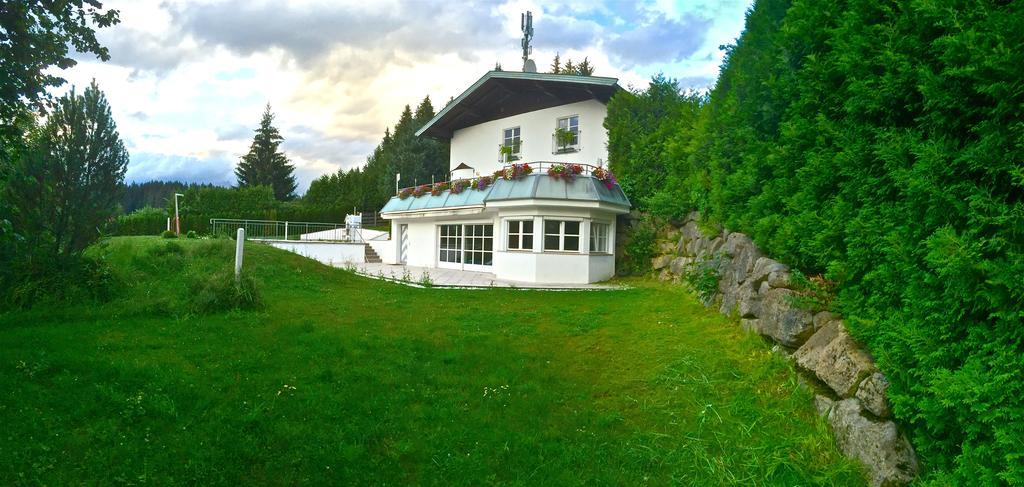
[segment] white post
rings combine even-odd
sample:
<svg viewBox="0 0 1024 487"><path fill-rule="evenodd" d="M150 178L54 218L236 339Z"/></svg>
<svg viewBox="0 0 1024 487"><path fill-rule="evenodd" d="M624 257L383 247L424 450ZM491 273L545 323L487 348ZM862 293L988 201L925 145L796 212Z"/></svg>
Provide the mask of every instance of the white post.
<svg viewBox="0 0 1024 487"><path fill-rule="evenodd" d="M237 232L236 242L235 265L235 277L236 281L240 281L240 278L243 260L243 253L245 237L245 232L244 228L239 228Z"/></svg>
<svg viewBox="0 0 1024 487"><path fill-rule="evenodd" d="M182 194L176 193L174 194L175 208L175 233L180 236L180 221L178 207L178 198L185 196Z"/></svg>
<svg viewBox="0 0 1024 487"><path fill-rule="evenodd" d="M166 230L169 231L171 230L171 219L169 216L167 219Z"/></svg>
<svg viewBox="0 0 1024 487"><path fill-rule="evenodd" d="M284 231L285 235L284 240L288 240L288 221L285 221L284 226Z"/></svg>
<svg viewBox="0 0 1024 487"><path fill-rule="evenodd" d="M396 173L395 188L395 192L397 195L399 191L399 187L400 173Z"/></svg>

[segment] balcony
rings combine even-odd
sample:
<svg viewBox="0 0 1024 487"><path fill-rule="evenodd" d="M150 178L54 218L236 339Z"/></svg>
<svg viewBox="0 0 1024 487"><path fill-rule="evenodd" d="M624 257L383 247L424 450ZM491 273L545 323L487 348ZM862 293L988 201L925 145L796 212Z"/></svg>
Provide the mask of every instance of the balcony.
<svg viewBox="0 0 1024 487"><path fill-rule="evenodd" d="M485 207L488 202L507 201L520 201L529 205L531 200L569 200L618 206L629 209L630 202L609 172L605 169L597 166L546 161L528 163L507 165L491 175L422 185L402 189L386 204L380 213L398 213L460 208L465 209Z"/></svg>

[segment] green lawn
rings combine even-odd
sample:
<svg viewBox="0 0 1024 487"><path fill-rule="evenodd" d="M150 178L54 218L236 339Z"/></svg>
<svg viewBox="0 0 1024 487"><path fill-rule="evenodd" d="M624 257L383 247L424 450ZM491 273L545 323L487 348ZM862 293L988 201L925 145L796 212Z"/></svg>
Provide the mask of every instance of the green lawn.
<svg viewBox="0 0 1024 487"><path fill-rule="evenodd" d="M862 485L860 469L841 457L788 364L726 319L704 308L682 288L637 279L630 290L606 292L416 289L361 277L258 244L247 245L246 271L257 278L266 306L261 310L195 315L188 312L189 283L232 265L233 241L172 241L128 236L106 242L93 251L107 256L122 283L117 301L0 314L0 484L155 483L236 484L240 483L505 484Z"/></svg>

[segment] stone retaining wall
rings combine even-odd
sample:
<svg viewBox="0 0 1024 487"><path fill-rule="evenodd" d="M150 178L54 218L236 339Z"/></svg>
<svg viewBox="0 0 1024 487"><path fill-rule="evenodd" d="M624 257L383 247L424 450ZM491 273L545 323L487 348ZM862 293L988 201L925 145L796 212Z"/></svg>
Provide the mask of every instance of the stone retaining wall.
<svg viewBox="0 0 1024 487"><path fill-rule="evenodd" d="M813 313L794 305L795 290L788 267L764 255L747 235L722 229L709 237L698 226L699 215L694 211L680 224L659 237L658 252L651 264L661 279L679 281L688 273L714 268L719 276L717 294L704 304L718 307L723 314L737 315L743 328L761 335L777 344L779 349L794 361L799 371L815 385L817 410L831 425L839 448L847 456L859 460L867 469L871 484L877 486L902 485L911 482L919 470L916 456L908 441L892 420L885 393L889 382L877 369L871 356L848 332L841 317L827 311Z"/></svg>

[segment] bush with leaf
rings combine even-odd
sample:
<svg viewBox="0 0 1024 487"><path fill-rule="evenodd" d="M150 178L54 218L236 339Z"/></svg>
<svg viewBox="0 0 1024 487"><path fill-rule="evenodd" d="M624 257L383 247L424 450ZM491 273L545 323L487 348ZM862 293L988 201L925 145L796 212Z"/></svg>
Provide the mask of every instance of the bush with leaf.
<svg viewBox="0 0 1024 487"><path fill-rule="evenodd" d="M640 207L665 217L695 208L734 231L747 232L767 254L836 286L835 309L845 315L852 332L866 343L891 383L888 393L896 417L906 428L932 479L941 484L1024 484L1024 278L1024 125L1019 121L1024 94L1024 28L1024 11L1018 2L936 0L896 4L863 0L844 2L801 2L758 0L749 13L744 33L728 51L718 82L696 118L666 111L656 100L673 100L677 91L652 83L655 93L617 96L608 106L609 158L622 186ZM808 299L823 300L811 287Z"/></svg>

